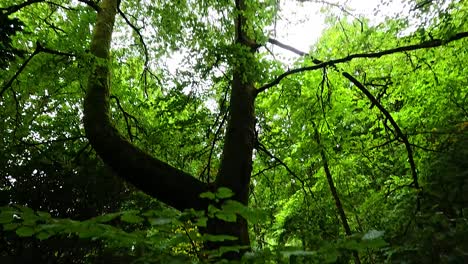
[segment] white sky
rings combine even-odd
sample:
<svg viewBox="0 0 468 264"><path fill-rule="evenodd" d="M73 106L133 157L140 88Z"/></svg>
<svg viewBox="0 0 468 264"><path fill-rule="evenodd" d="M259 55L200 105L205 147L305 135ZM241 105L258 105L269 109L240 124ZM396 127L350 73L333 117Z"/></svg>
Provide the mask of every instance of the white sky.
<svg viewBox="0 0 468 264"><path fill-rule="evenodd" d="M276 39L284 43L292 46L304 52L308 52L310 47L317 41L325 27L324 21L325 17L323 14L320 14L320 9L325 5L322 3L312 3L315 1L309 1L302 2L291 0L281 0L281 8L280 19L277 23L277 34ZM393 0L392 3L384 8L378 8L379 4L382 0L326 0L325 2L347 7L346 10L357 17L366 17L375 23L383 22L385 16L392 16L404 10L401 0ZM331 8L335 14L342 16L347 15L337 7ZM374 17L374 12L377 7L380 13ZM275 51L280 52L278 47ZM320 2L320 0L316 0L315 2Z"/></svg>

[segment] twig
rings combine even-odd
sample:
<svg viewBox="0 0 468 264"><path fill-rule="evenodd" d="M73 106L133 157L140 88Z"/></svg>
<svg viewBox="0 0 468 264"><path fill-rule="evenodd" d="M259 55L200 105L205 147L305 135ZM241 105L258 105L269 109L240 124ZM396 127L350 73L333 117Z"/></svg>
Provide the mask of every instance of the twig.
<svg viewBox="0 0 468 264"><path fill-rule="evenodd" d="M115 100L117 104L118 107L123 114L126 123L127 131L130 141L133 142L134 137L131 131L131 126L130 126L128 118L130 118L136 123L138 122L137 118L125 111L121 104L119 99L115 96L113 94L110 98Z"/></svg>
<svg viewBox="0 0 468 264"><path fill-rule="evenodd" d="M146 97L148 97L147 86L147 73L148 73L156 79L161 86L162 86L161 80L154 74L150 71L149 66L149 52L147 46L141 33L139 28L138 28L130 21L122 10L118 6L118 11L127 24L128 25L135 31L139 38L141 44L143 48L145 60L144 63L144 67L143 72L141 76L142 79L144 79L144 90Z"/></svg>
<svg viewBox="0 0 468 264"><path fill-rule="evenodd" d="M200 176L201 178L206 171L207 173L207 178L206 176L207 182L208 183L210 183L210 176L211 164L212 156L214 152L214 149L219 138L219 133L220 135L221 130L224 125L228 115L228 111L224 111L224 110L227 99L229 89L226 89L225 93L224 94L223 100L221 103L220 110L225 112L221 115L223 115L223 117L214 135L210 149L208 160L207 164L201 173ZM215 126L219 121L219 115L218 115L213 126Z"/></svg>
<svg viewBox="0 0 468 264"><path fill-rule="evenodd" d="M275 164L271 165L266 168L265 168L254 174L252 174L251 178L253 178L261 174L262 174L267 171L274 168L278 167L281 164L277 163L273 163Z"/></svg>

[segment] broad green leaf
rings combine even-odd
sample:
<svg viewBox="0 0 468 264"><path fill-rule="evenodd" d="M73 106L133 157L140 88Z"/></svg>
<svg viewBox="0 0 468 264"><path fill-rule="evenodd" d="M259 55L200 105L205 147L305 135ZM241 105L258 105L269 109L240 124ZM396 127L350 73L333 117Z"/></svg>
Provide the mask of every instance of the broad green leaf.
<svg viewBox="0 0 468 264"><path fill-rule="evenodd" d="M16 230L16 234L21 237L28 237L34 235L36 231L35 230L33 227L27 226L22 226L17 229Z"/></svg>
<svg viewBox="0 0 468 264"><path fill-rule="evenodd" d="M216 199L216 197L214 193L210 192L203 192L205 193L201 193L200 196L202 198L206 198L212 200Z"/></svg>
<svg viewBox="0 0 468 264"><path fill-rule="evenodd" d="M14 230L21 224L15 223L7 223L9 224L4 224L3 226L3 230L8 231Z"/></svg>
<svg viewBox="0 0 468 264"><path fill-rule="evenodd" d="M93 220L100 223L105 223L113 220L120 216L122 214L119 212L117 213L111 213L102 215L94 218Z"/></svg>
<svg viewBox="0 0 468 264"><path fill-rule="evenodd" d="M215 214L217 218L218 218L227 222L236 222L236 220L237 218L235 213L226 212L222 211L220 211Z"/></svg>
<svg viewBox="0 0 468 264"><path fill-rule="evenodd" d="M53 234L48 232L40 231L42 232L40 232L35 235L37 239L42 240L44 240L50 238L52 235L53 237Z"/></svg>
<svg viewBox="0 0 468 264"><path fill-rule="evenodd" d="M140 223L144 221L144 218L141 217L132 213L125 213L121 215L120 219L125 222L135 224Z"/></svg>
<svg viewBox="0 0 468 264"><path fill-rule="evenodd" d="M152 225L157 225L155 226L161 225L165 225L169 224L173 222L173 219L169 218L151 218L150 217L149 222Z"/></svg>
<svg viewBox="0 0 468 264"><path fill-rule="evenodd" d="M219 187L216 193L216 197L222 199L230 198L230 197L234 196L234 192L228 188L223 187Z"/></svg>

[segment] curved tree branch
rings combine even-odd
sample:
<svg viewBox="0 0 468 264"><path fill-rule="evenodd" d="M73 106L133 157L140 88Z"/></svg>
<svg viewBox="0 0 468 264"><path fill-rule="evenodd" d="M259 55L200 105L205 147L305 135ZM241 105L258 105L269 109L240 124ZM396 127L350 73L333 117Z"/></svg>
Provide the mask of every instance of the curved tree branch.
<svg viewBox="0 0 468 264"><path fill-rule="evenodd" d="M293 74L314 70L350 61L357 58L378 58L383 56L406 51L412 51L420 49L424 49L438 47L446 44L450 42L462 39L468 37L468 32L462 32L456 34L445 40L441 39L435 39L417 44L399 47L378 52L370 53L361 53L349 55L345 57L320 63L315 65L299 68L294 69L287 71L280 75L273 81L257 89L257 94L258 94L278 84L285 78Z"/></svg>
<svg viewBox="0 0 468 264"><path fill-rule="evenodd" d="M343 76L349 80L360 90L365 94L372 103L374 105L380 110L389 121L393 127L395 131L396 136L401 139L405 146L407 151L408 157L408 161L410 165L411 173L413 180L413 184L416 189L419 189L418 177L415 163L414 161L412 148L407 136L403 133L399 126L393 118L392 116L374 96L367 90L365 86L347 72L342 72Z"/></svg>
<svg viewBox="0 0 468 264"><path fill-rule="evenodd" d="M90 52L94 57L93 71L89 76L87 93L84 102L84 125L87 138L100 157L120 176L144 192L177 209L181 210L189 208L205 209L207 205L206 199L202 199L198 196L209 189L207 185L188 174L167 164L153 157L134 146L122 136L112 124L109 115L110 78L109 59L111 38L119 0L103 0L98 14L91 42Z"/></svg>

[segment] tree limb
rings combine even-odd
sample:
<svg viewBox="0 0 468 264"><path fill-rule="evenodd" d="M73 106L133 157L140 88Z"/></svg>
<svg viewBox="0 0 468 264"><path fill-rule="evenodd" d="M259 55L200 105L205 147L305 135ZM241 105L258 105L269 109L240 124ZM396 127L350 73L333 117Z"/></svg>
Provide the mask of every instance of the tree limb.
<svg viewBox="0 0 468 264"><path fill-rule="evenodd" d="M370 53L360 53L349 55L345 57L324 62L315 65L293 69L285 72L277 77L271 82L257 89L257 94L258 94L278 84L285 78L289 76L294 74L303 72L310 71L322 68L335 65L335 64L347 62L357 58L378 58L383 56L406 51L412 51L420 49L424 49L438 47L454 41L462 39L468 37L468 32L462 32L454 35L445 40L441 39L435 39L417 44L399 47L378 52Z"/></svg>
<svg viewBox="0 0 468 264"><path fill-rule="evenodd" d="M349 80L360 90L365 94L368 98L385 116L388 119L395 131L396 136L401 139L405 146L407 151L408 157L408 161L410 165L411 174L413 179L414 188L419 189L418 177L415 163L414 161L412 148L407 136L403 133L401 129L392 116L374 96L367 90L365 86L347 72L342 72L343 76Z"/></svg>
<svg viewBox="0 0 468 264"><path fill-rule="evenodd" d="M38 42L36 44L36 49L31 54L23 63L11 79L3 85L1 90L0 91L0 99L2 98L5 91L10 88L13 83L18 77L26 67L31 60L38 54L42 52L52 54L52 55L69 56L71 57L76 55L70 53L62 52L50 49L43 46Z"/></svg>
<svg viewBox="0 0 468 264"><path fill-rule="evenodd" d="M4 8L0 8L0 10L4 12L4 15L10 15L18 11L23 8L33 4L36 3L44 2L47 0L29 0L20 4L15 5Z"/></svg>

